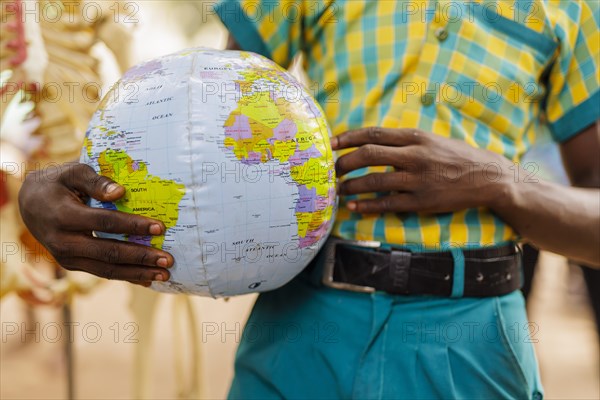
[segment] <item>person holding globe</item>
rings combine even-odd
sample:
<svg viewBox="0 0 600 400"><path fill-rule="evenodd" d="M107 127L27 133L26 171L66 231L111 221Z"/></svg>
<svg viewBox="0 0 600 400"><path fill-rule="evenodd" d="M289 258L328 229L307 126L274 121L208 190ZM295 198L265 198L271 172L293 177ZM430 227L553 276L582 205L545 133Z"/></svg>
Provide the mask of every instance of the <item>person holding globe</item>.
<svg viewBox="0 0 600 400"><path fill-rule="evenodd" d="M240 342L230 398L543 398L524 302L520 290L520 260L516 242L526 239L545 249L596 267L600 266L600 178L598 42L599 4L593 1L480 3L443 1L434 2L222 1L214 8L231 34L228 48L256 52L287 68L297 53L303 53L306 74L323 88L315 94L333 130L332 146L339 154L336 164L340 207L330 241L316 258L300 275L283 287L260 295L249 319L253 326L296 324L304 334L292 341L278 333ZM173 257L167 252L126 242L108 245L90 234L94 231L160 236L165 230L163 222L135 215L86 207L88 196L107 203L121 198L126 190L83 164L72 164L51 175L29 174L19 196L22 215L27 226L64 267L145 285L168 279ZM574 188L543 182L516 163L537 139L542 125L547 125L558 143ZM92 256L76 252L93 243L100 250ZM36 207L41 196L49 206L42 211Z"/></svg>

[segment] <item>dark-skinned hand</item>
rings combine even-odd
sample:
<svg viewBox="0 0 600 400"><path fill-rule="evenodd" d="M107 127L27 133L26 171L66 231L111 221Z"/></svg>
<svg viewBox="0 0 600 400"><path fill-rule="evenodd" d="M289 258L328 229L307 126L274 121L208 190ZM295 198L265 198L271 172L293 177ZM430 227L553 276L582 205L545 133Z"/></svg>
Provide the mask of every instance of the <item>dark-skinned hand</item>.
<svg viewBox="0 0 600 400"><path fill-rule="evenodd" d="M341 196L379 192L389 193L376 199L354 200L348 201L346 206L349 210L361 213L416 212L436 213L457 211L468 208L486 206L492 208L497 201L501 201L504 188L503 182L508 178L507 170L514 164L501 155L485 150L475 148L462 141L451 139L414 129L365 128L348 131L332 138L332 146L334 150L356 148L356 150L340 156L336 163L336 172L340 178L352 171L369 166L390 166L394 169L389 172L378 172L341 182L338 189Z"/></svg>
<svg viewBox="0 0 600 400"><path fill-rule="evenodd" d="M127 281L149 287L152 281L166 281L169 277L168 267L173 265L174 259L169 253L143 245L111 239L102 239L93 236L92 231L136 235L163 235L166 228L161 221L137 215L111 210L92 208L86 205L89 196L101 201L115 201L125 195L125 189L111 180L98 174L90 167L84 164L74 163L30 173L27 177L19 193L19 206L24 222L34 236L51 254L61 266L68 270L84 271L103 278Z"/></svg>

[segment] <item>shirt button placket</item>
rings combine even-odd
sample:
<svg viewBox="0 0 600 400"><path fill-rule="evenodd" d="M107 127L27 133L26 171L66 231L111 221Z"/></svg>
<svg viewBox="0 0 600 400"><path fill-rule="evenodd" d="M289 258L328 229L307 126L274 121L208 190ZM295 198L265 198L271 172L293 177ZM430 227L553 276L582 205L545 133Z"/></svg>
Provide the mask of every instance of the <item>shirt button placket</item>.
<svg viewBox="0 0 600 400"><path fill-rule="evenodd" d="M447 29L444 27L437 27L433 32L435 37L440 43L445 41L448 37L449 34ZM435 95L429 91L422 94L421 99L421 104L424 106L431 106L435 101Z"/></svg>
<svg viewBox="0 0 600 400"><path fill-rule="evenodd" d="M427 92L423 94L422 93L421 100L422 105L427 106L429 106L433 104L435 100L434 95L435 94Z"/></svg>
<svg viewBox="0 0 600 400"><path fill-rule="evenodd" d="M441 42L445 41L448 37L449 34L446 28L442 27L438 28L437 28L434 33L435 37Z"/></svg>

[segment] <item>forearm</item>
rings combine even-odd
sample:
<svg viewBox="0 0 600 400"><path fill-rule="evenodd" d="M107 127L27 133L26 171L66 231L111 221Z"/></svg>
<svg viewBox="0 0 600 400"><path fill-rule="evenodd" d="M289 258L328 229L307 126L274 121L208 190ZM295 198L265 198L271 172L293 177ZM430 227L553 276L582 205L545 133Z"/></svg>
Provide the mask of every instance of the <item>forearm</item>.
<svg viewBox="0 0 600 400"><path fill-rule="evenodd" d="M569 187L541 180L537 183L511 182L500 182L498 188L498 195L491 208L522 236L543 249L558 253L572 259L600 268L600 190L592 188L581 188Z"/></svg>

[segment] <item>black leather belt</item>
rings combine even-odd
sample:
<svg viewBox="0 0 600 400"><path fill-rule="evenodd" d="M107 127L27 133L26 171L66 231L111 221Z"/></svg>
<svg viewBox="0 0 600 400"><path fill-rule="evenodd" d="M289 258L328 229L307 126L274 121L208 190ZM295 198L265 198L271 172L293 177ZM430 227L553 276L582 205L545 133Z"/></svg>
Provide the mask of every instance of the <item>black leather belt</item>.
<svg viewBox="0 0 600 400"><path fill-rule="evenodd" d="M454 262L451 252L412 252L405 249L383 249L378 246L378 242L356 242L330 238L325 247L325 262L323 266L323 284L332 288L368 293L378 291L401 295L435 295L448 297L452 295ZM468 250L463 250L465 270L464 275L464 288L462 297L486 297L507 294L521 287L520 252L515 244L501 246Z"/></svg>

